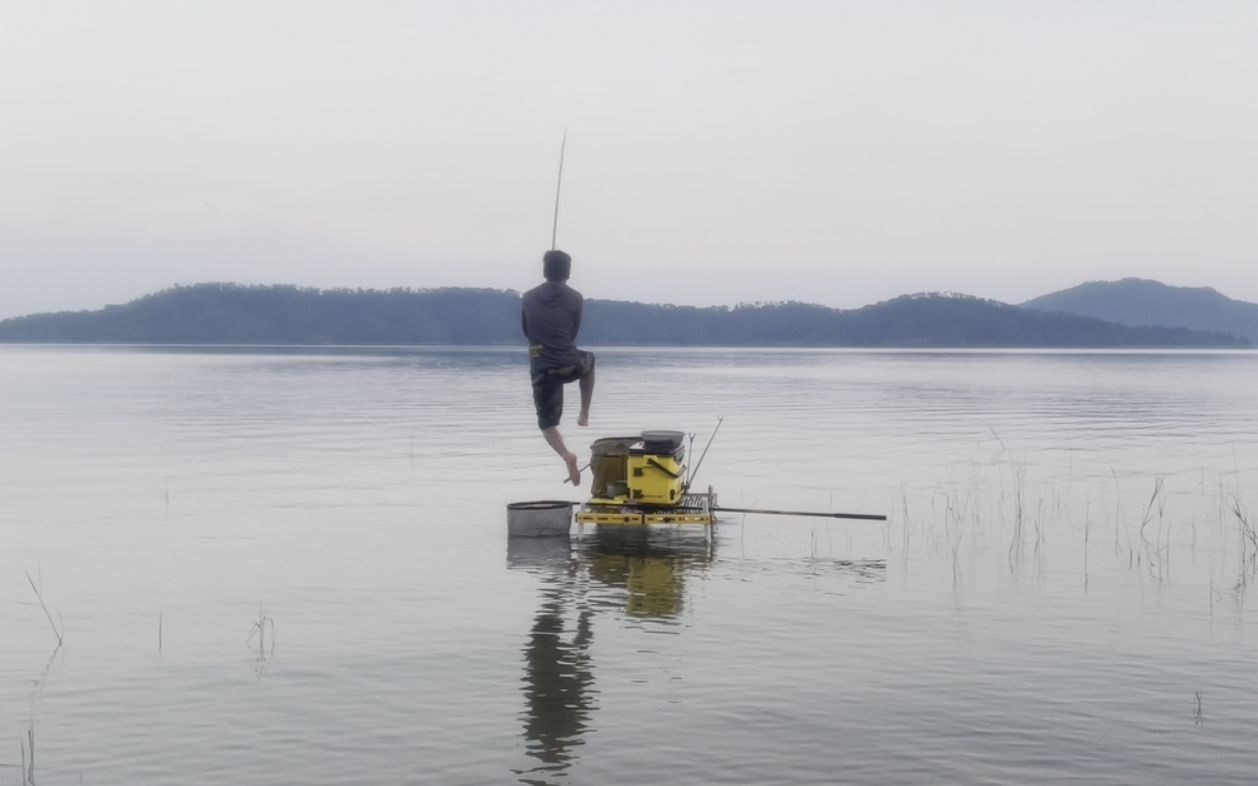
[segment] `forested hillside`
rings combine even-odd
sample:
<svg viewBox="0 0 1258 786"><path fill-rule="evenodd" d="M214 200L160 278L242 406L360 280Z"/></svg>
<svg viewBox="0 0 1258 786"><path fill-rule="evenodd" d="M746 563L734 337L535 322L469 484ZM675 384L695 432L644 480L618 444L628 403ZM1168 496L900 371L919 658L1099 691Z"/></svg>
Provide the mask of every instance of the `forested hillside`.
<svg viewBox="0 0 1258 786"><path fill-rule="evenodd" d="M438 344L479 345L522 344L519 294L511 291L468 289L317 290L290 286L248 286L214 283L177 287L99 310L32 315L0 321L0 342L34 342L296 344ZM1183 328L1130 327L1081 316L1043 312L965 296L935 294L906 296L855 310L837 310L801 302L701 308L591 299L586 302L581 342L590 345L745 345L889 347L977 347L1238 346L1246 343L1223 333L1194 332Z"/></svg>

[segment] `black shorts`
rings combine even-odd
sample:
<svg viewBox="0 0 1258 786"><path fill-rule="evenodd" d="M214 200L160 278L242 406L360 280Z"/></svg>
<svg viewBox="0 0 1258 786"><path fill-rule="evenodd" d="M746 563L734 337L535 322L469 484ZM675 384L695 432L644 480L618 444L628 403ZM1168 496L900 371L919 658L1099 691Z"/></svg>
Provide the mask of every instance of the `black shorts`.
<svg viewBox="0 0 1258 786"><path fill-rule="evenodd" d="M543 430L557 426L561 419L563 408L563 386L568 383L584 379L594 372L595 358L592 352L580 351L580 361L572 365L559 368L537 370L532 373L532 387L539 428Z"/></svg>

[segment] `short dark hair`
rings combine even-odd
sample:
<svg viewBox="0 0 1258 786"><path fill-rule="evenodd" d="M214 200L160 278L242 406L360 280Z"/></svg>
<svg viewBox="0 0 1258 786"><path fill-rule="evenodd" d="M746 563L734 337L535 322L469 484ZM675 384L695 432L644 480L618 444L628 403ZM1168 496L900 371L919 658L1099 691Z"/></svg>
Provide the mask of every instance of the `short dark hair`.
<svg viewBox="0 0 1258 786"><path fill-rule="evenodd" d="M543 258L544 276L548 281L565 281L570 277L571 261L570 255L560 250L550 250L545 253Z"/></svg>

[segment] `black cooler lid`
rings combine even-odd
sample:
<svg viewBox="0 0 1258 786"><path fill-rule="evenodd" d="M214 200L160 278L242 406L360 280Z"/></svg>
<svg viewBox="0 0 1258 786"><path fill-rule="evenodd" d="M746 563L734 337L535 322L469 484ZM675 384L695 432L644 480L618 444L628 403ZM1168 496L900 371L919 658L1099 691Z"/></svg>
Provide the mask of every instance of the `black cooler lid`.
<svg viewBox="0 0 1258 786"><path fill-rule="evenodd" d="M680 431L662 430L642 431L643 451L650 453L673 453L684 444L685 433Z"/></svg>

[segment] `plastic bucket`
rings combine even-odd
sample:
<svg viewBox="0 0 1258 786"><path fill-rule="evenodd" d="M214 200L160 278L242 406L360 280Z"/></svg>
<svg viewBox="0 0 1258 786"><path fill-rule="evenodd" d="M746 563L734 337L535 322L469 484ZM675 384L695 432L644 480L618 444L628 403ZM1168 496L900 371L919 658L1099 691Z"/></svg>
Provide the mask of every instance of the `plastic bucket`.
<svg viewBox="0 0 1258 786"><path fill-rule="evenodd" d="M510 537L545 537L568 536L571 527L573 502L557 500L545 500L509 503L507 506L508 533Z"/></svg>

